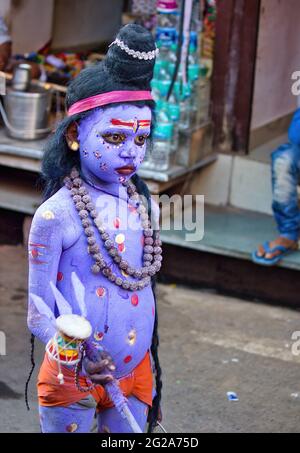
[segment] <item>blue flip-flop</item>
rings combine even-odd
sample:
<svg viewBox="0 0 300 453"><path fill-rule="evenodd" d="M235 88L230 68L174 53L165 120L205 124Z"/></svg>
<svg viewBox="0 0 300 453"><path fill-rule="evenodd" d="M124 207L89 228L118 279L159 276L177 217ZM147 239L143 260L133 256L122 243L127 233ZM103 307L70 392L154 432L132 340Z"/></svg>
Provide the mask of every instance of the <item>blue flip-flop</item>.
<svg viewBox="0 0 300 453"><path fill-rule="evenodd" d="M269 243L270 242L266 242L262 245L266 253L273 253L277 251L280 251L281 253L271 259L266 259L264 255L261 257L257 255L257 251L252 252L252 260L257 264L258 264L266 266L272 266L278 263L282 258L290 253L295 251L296 250L280 245L273 247L275 248L270 248Z"/></svg>

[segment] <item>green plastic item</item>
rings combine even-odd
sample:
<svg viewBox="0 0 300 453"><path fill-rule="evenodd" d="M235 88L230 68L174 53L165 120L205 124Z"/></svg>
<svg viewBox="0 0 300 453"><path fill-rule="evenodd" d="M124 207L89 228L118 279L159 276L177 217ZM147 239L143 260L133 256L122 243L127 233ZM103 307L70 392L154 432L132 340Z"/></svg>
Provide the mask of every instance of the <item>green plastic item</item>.
<svg viewBox="0 0 300 453"><path fill-rule="evenodd" d="M162 99L158 99L156 102L156 111L159 112L157 111L162 110L163 106L163 101Z"/></svg>
<svg viewBox="0 0 300 453"><path fill-rule="evenodd" d="M206 77L208 72L208 68L204 65L201 65L200 70L200 75L203 79L204 78Z"/></svg>
<svg viewBox="0 0 300 453"><path fill-rule="evenodd" d="M155 78L153 78L150 83L152 89L158 90L159 89L158 84L159 80L158 80Z"/></svg>
<svg viewBox="0 0 300 453"><path fill-rule="evenodd" d="M157 79L159 78L160 70L161 72L162 64L163 62L160 60L156 60L154 67L154 78Z"/></svg>
<svg viewBox="0 0 300 453"><path fill-rule="evenodd" d="M188 75L190 80L194 81L198 79L200 75L200 65L198 64L188 65Z"/></svg>
<svg viewBox="0 0 300 453"><path fill-rule="evenodd" d="M190 44L189 47L189 53L192 54L196 52L197 52L197 48L194 44Z"/></svg>
<svg viewBox="0 0 300 453"><path fill-rule="evenodd" d="M172 121L178 121L180 117L180 108L178 104L168 104L168 109L169 115Z"/></svg>
<svg viewBox="0 0 300 453"><path fill-rule="evenodd" d="M171 123L160 123L155 126L154 133L154 139L166 140L170 140L172 139L173 131L173 124Z"/></svg>
<svg viewBox="0 0 300 453"><path fill-rule="evenodd" d="M173 51L175 54L177 51L177 44L175 43L173 43L170 48L172 52Z"/></svg>
<svg viewBox="0 0 300 453"><path fill-rule="evenodd" d="M166 97L168 93L169 89L171 85L171 81L169 80L160 80L157 85L160 93L163 97Z"/></svg>

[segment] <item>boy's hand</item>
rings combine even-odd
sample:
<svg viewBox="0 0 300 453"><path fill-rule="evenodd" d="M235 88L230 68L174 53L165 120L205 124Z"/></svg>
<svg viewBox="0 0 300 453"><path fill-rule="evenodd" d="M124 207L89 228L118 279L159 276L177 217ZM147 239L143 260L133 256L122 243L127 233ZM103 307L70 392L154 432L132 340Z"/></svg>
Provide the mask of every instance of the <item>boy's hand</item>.
<svg viewBox="0 0 300 453"><path fill-rule="evenodd" d="M111 357L107 353L103 352L99 352L97 361L92 361L86 356L83 361L83 365L86 372L93 383L99 385L104 385L110 382L114 379L111 372L115 371L115 366Z"/></svg>

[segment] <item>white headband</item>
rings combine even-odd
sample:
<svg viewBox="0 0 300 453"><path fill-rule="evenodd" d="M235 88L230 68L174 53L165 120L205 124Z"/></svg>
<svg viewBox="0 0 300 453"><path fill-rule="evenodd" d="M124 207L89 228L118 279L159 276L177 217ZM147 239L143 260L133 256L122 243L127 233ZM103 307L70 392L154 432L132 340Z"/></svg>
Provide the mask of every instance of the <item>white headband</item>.
<svg viewBox="0 0 300 453"><path fill-rule="evenodd" d="M151 60L155 58L159 54L159 50L157 47L155 50L147 52L142 52L131 49L122 41L117 38L109 45L109 47L115 44L118 46L128 54L135 58L146 60Z"/></svg>

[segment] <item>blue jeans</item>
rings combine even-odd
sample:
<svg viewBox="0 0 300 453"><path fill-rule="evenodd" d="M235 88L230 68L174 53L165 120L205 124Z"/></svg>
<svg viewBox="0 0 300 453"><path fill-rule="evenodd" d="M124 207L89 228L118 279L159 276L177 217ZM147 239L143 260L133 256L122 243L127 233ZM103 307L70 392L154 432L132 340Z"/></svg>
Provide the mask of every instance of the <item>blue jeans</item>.
<svg viewBox="0 0 300 453"><path fill-rule="evenodd" d="M298 200L297 187L300 177L300 146L289 144L282 145L272 153L272 179L273 201L272 207L280 235L289 239L297 241L299 237L300 229L300 212L298 206Z"/></svg>

